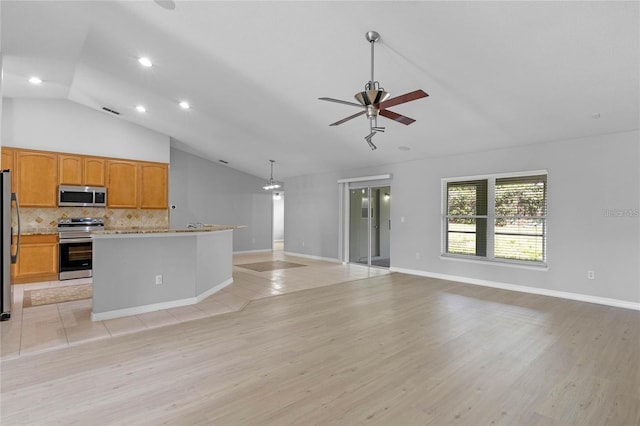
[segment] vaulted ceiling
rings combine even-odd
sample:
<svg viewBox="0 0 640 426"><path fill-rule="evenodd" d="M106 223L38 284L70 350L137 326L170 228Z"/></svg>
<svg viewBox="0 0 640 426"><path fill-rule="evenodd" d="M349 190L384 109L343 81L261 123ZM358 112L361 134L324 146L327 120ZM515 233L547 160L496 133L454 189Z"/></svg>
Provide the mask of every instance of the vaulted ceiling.
<svg viewBox="0 0 640 426"><path fill-rule="evenodd" d="M639 11L638 2L459 2L223 1L2 1L0 6L4 96L19 98L63 98L101 111L105 106L122 113L117 119L128 120L172 137L174 146L212 160L227 160L230 167L261 177L269 176L269 159L276 159L275 178L280 178L412 160L639 129ZM363 89L370 76L370 47L364 34L371 29L382 34L375 51L375 78L393 97L420 88L431 96L390 109L418 121L408 126L380 117L386 132L375 136L377 150L371 151L363 138L369 133L367 118L359 117L334 128L327 125L358 111L352 106L318 101L324 96L353 101L353 95ZM30 75L39 75L45 82L37 87L26 82ZM155 65L144 69L136 59L146 55ZM176 104L186 99L193 107L185 112ZM134 108L144 104L148 112L140 114Z"/></svg>

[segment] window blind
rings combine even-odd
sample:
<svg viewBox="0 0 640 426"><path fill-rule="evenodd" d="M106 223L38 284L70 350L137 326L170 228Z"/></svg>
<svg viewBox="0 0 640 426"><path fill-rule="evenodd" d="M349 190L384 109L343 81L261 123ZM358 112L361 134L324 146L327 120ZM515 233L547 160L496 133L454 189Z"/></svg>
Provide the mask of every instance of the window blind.
<svg viewBox="0 0 640 426"><path fill-rule="evenodd" d="M501 178L495 179L495 212L494 235L494 254L495 258L540 262L546 261L546 229L547 199L546 195L547 183L546 175Z"/></svg>
<svg viewBox="0 0 640 426"><path fill-rule="evenodd" d="M474 180L448 181L446 185L446 205L444 235L444 253L448 254L481 257L487 260L499 260L521 262L546 263L547 209L547 174L530 175L503 177L497 176Z"/></svg>
<svg viewBox="0 0 640 426"><path fill-rule="evenodd" d="M475 181L449 182L447 186L447 226L446 249L447 253L480 256L486 256L487 216L487 180L477 180Z"/></svg>

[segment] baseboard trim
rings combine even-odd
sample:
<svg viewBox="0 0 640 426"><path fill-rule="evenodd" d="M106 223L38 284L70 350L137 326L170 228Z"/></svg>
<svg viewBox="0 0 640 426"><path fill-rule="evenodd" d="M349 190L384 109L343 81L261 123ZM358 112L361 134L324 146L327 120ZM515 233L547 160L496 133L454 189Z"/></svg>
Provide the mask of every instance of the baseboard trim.
<svg viewBox="0 0 640 426"><path fill-rule="evenodd" d="M390 271L395 272L459 282L463 283L520 292L560 298L604 305L640 311L640 303L631 302L622 300L575 293L552 290L506 283L491 281L459 276L395 267L391 267Z"/></svg>
<svg viewBox="0 0 640 426"><path fill-rule="evenodd" d="M120 309L98 313L91 313L91 320L95 322L113 319L117 318L162 310L196 304L220 290L233 283L233 278L229 278L220 284L195 297L188 298L172 301Z"/></svg>
<svg viewBox="0 0 640 426"><path fill-rule="evenodd" d="M263 249L249 250L233 251L233 254L239 254L258 253L270 252L274 251L270 248L268 249Z"/></svg>
<svg viewBox="0 0 640 426"><path fill-rule="evenodd" d="M292 252L286 252L285 250L284 254L288 256L292 256L305 258L330 262L335 263L342 263L337 259L333 258L329 258L311 255Z"/></svg>
<svg viewBox="0 0 640 426"><path fill-rule="evenodd" d="M233 277L232 277L202 293L196 297L197 301L196 303L198 303L226 287L234 282Z"/></svg>

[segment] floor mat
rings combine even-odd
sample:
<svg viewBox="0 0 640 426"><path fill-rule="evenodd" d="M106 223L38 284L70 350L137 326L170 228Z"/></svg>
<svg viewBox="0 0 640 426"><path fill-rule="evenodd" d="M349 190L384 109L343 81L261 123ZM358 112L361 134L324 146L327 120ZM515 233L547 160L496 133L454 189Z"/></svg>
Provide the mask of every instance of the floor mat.
<svg viewBox="0 0 640 426"><path fill-rule="evenodd" d="M91 284L81 284L79 285L57 287L51 287L42 289L30 290L24 291L23 302L23 308L58 303L77 300L88 299L92 297L92 288Z"/></svg>
<svg viewBox="0 0 640 426"><path fill-rule="evenodd" d="M300 267L306 266L306 265L283 261L277 260L275 261L270 261L254 263L247 264L233 265L235 266L243 268L252 270L258 272L262 272Z"/></svg>

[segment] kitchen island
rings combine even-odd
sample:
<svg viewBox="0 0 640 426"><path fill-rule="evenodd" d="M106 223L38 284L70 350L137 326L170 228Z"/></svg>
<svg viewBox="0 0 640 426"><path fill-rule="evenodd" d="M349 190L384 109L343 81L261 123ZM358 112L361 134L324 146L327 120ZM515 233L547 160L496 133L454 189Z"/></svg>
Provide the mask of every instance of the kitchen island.
<svg viewBox="0 0 640 426"><path fill-rule="evenodd" d="M233 230L243 226L204 225L196 228L174 229L140 228L97 231L93 236L93 290L92 321L98 321L193 304L197 303L233 282L232 267Z"/></svg>

